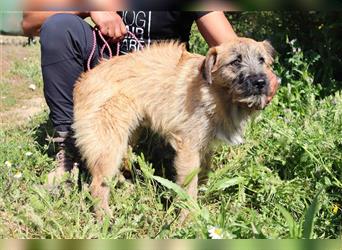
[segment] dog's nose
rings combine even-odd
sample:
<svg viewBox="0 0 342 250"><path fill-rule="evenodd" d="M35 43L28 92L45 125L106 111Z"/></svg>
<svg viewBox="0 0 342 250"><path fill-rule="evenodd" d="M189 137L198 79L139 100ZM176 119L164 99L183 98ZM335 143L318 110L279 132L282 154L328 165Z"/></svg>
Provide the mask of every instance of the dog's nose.
<svg viewBox="0 0 342 250"><path fill-rule="evenodd" d="M260 78L254 81L254 85L259 89L262 89L266 84L266 80L264 78Z"/></svg>

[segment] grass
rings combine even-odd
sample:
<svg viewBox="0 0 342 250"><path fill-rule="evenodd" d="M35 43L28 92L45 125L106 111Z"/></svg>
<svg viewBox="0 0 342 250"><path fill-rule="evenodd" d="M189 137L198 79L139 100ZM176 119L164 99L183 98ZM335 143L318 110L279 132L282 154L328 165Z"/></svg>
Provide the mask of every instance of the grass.
<svg viewBox="0 0 342 250"><path fill-rule="evenodd" d="M69 175L69 182L50 193L42 187L46 180L47 175L55 166L52 155L53 145L43 139L51 130L48 120L47 111L43 111L29 122L19 126L12 124L4 129L0 129L0 206L0 237L5 238L204 238L210 238L209 228L216 227L222 238L341 238L342 220L342 91L337 91L324 97L320 96L322 89L319 85L312 83L312 75L307 68L308 64L300 51L295 50L286 68L276 64L276 71L284 80L277 95L269 106L255 119L249 123L244 144L237 147L222 145L217 148L213 160L213 170L209 175L207 183L200 186L198 202L193 201L180 189L162 176L157 176L155 168L146 160L150 157L136 153L133 158L134 179L133 183L120 183L115 179L110 182L111 190L110 203L115 219L111 220L105 218L102 224L95 221L92 207L96 202L90 196L88 186L90 178L84 173ZM33 59L33 63L25 74L14 62L10 68L7 77L22 76L28 80L39 71L39 62ZM194 217L184 226L177 225L176 211L182 207L190 208ZM202 46L193 46L194 51Z"/></svg>

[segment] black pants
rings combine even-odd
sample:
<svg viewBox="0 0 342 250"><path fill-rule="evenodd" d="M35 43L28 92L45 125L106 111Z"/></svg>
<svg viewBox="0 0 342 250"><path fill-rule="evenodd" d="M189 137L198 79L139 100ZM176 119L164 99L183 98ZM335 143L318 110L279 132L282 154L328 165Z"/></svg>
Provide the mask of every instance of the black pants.
<svg viewBox="0 0 342 250"><path fill-rule="evenodd" d="M57 132L71 131L71 126L73 119L73 91L74 85L81 73L87 70L87 62L93 46L93 35L91 26L78 16L70 14L57 14L48 18L42 26L40 34L41 52L41 65L44 84L44 95L50 110L50 118ZM99 60L100 49L103 45L101 39L97 38L97 46L91 62L91 67L95 66ZM115 51L113 43L112 50Z"/></svg>

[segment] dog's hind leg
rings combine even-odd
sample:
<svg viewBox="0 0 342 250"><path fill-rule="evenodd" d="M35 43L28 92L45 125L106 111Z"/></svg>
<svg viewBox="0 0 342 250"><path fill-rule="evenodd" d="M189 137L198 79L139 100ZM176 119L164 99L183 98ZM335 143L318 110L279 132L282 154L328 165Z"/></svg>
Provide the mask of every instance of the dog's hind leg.
<svg viewBox="0 0 342 250"><path fill-rule="evenodd" d="M97 139L92 150L90 148L88 155L89 162L88 166L93 179L91 185L91 192L94 198L98 198L100 203L98 207L97 214L100 216L103 211L110 214L109 201L109 188L106 182L110 180L115 175L119 175L120 173L119 169L123 158L127 150L129 137L131 133L138 124L139 119L136 113L133 109L129 109L129 104L124 97L117 97L103 105L102 110L98 116L95 137Z"/></svg>
<svg viewBox="0 0 342 250"><path fill-rule="evenodd" d="M99 200L99 204L95 207L96 213L98 218L101 219L103 215L103 212L110 216L112 215L109 206L109 199L110 189L108 183L113 177L115 175L119 174L119 168L123 157L127 149L127 138L125 141L119 140L112 136L109 140L113 143L111 147L104 148L102 154L98 158L93 166L89 168L92 176L92 180L90 188L91 193L94 198Z"/></svg>
<svg viewBox="0 0 342 250"><path fill-rule="evenodd" d="M119 167L124 154L127 149L127 142L120 144L115 144L115 139L113 142L115 146L103 151L103 155L99 158L94 166L90 168L90 170L92 177L92 181L90 187L91 193L94 198L99 200L99 204L95 207L96 214L99 219L101 219L103 215L103 212L112 217L111 211L109 205L109 200L110 188L107 183L114 177L112 176L119 174Z"/></svg>

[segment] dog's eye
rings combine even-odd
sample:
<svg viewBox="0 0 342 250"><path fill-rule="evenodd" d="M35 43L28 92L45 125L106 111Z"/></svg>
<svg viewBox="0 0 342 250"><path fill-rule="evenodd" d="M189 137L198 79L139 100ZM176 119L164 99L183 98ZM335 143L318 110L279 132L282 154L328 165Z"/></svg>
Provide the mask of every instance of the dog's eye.
<svg viewBox="0 0 342 250"><path fill-rule="evenodd" d="M236 59L229 63L229 65L237 67L241 64L241 59L237 58L239 59Z"/></svg>
<svg viewBox="0 0 342 250"><path fill-rule="evenodd" d="M265 58L263 57L259 57L259 60L260 64L264 64L265 62Z"/></svg>

